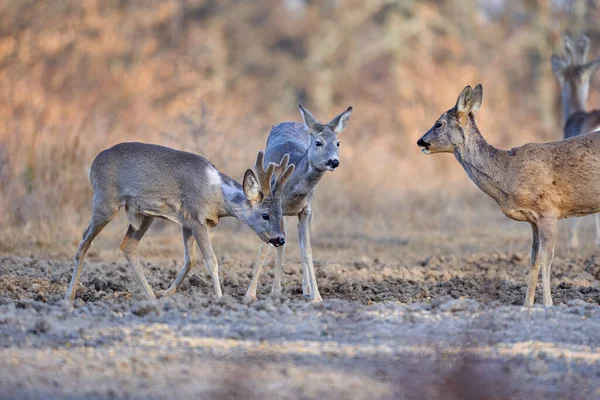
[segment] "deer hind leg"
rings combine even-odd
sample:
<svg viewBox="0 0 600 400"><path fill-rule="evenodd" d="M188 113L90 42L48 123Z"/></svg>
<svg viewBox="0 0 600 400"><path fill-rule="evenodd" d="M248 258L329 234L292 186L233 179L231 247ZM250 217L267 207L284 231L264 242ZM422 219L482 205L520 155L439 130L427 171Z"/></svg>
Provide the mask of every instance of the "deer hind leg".
<svg viewBox="0 0 600 400"><path fill-rule="evenodd" d="M134 273L135 277L147 298L151 299L155 299L154 293L147 281L140 264L137 253L137 249L140 241L152 223L154 219L153 217L146 216L141 219L139 230L137 230L131 225L130 225L124 238L121 243L121 249L125 256L131 269Z"/></svg>
<svg viewBox="0 0 600 400"><path fill-rule="evenodd" d="M570 247L573 248L577 248L579 244L578 235L578 218L572 218L571 222L570 231ZM597 220L596 218L597 224L597 238L599 237L598 232L599 226L598 226L600 215L596 214Z"/></svg>
<svg viewBox="0 0 600 400"><path fill-rule="evenodd" d="M80 278L82 272L84 259L90 247L93 240L112 219L118 210L118 208L108 208L94 207L92 211L92 218L90 223L84 233L76 254L75 259L76 263L73 272L72 278L68 289L65 296L65 300L71 303L74 301L77 288Z"/></svg>
<svg viewBox="0 0 600 400"><path fill-rule="evenodd" d="M257 287L262 268L267 257L269 253L270 249L267 244L263 242L259 250L258 257L253 273L252 279L245 296L244 297L244 301L247 305L253 302L257 299Z"/></svg>
<svg viewBox="0 0 600 400"><path fill-rule="evenodd" d="M163 293L162 297L166 297L172 295L178 291L181 284L189 272L191 268L195 265L196 259L196 249L195 240L193 234L191 230L187 228L183 228L182 233L184 248L184 265L182 269L181 269L172 285Z"/></svg>
<svg viewBox="0 0 600 400"><path fill-rule="evenodd" d="M282 286L281 284L283 268L283 263L285 248L285 244L277 249L277 254L275 266L275 275L272 290L272 294L278 294L282 292ZM285 237L287 240L287 226L284 219L282 217L282 225L281 227Z"/></svg>

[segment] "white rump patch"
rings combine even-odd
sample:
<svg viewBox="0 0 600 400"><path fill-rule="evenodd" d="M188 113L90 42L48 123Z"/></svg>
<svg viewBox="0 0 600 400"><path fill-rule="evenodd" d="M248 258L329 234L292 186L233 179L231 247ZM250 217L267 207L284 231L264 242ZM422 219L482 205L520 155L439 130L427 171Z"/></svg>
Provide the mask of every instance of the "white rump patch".
<svg viewBox="0 0 600 400"><path fill-rule="evenodd" d="M218 172L214 167L210 166L206 168L206 173L210 184L215 185L221 185L222 181L220 176Z"/></svg>

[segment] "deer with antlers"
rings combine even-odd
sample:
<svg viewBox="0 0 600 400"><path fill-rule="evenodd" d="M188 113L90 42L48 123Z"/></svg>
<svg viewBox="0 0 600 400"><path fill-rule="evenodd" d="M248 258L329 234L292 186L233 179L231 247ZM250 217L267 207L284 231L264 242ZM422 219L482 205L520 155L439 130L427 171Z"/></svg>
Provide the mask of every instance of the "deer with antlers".
<svg viewBox="0 0 600 400"><path fill-rule="evenodd" d="M346 127L352 112L352 106L326 124L321 124L304 106L298 105L304 123L286 122L273 127L267 141L265 153L266 161L281 159L287 153L296 167L283 192L282 207L284 216L298 216L298 236L300 248L303 280L302 287L304 296L312 302L322 301L318 288L315 274L310 237L310 226L313 214L312 205L316 188L326 171L334 171L339 165L339 149L340 143L338 136ZM247 304L256 300L258 280L270 248L263 244L260 249L251 282L244 299ZM275 264L275 275L272 293L280 293L282 289L281 282L285 246L277 248L277 256ZM255 168L260 171L262 160L258 159ZM286 231L284 219L282 221L282 231Z"/></svg>
<svg viewBox="0 0 600 400"><path fill-rule="evenodd" d="M576 44L568 34L564 36L564 46L565 54L564 58L553 54L551 60L552 69L560 84L564 123L564 139L600 130L600 110L586 111L586 104L590 87L590 82L594 73L600 66L600 57L587 62L591 41L587 36L582 36ZM570 247L578 247L577 219L573 218L571 226L570 235ZM596 242L600 247L600 214L595 214L596 228Z"/></svg>
<svg viewBox="0 0 600 400"><path fill-rule="evenodd" d="M162 295L167 296L174 294L196 261L195 243L197 243L212 281L216 298L222 297L218 271L218 263L209 238L209 228L216 226L221 217L236 217L253 229L262 241L278 248L286 243L282 228L282 195L286 183L294 171L294 165L288 165L289 156L283 156L280 165L270 163L266 168L262 167L263 153L259 152L256 163L262 166L255 172L248 168L241 185L220 171L206 159L198 155L161 146L141 143L121 143L100 153L94 160L90 169L90 178L93 188L92 219L84 234L75 257L76 263L65 300L73 303L82 270L84 258L93 240L114 217L120 209L124 208L130 225L121 244L121 248L136 279L147 298L154 299L155 295L145 277L137 256L138 244L156 217L163 218L181 225L183 238L185 263L173 283Z"/></svg>

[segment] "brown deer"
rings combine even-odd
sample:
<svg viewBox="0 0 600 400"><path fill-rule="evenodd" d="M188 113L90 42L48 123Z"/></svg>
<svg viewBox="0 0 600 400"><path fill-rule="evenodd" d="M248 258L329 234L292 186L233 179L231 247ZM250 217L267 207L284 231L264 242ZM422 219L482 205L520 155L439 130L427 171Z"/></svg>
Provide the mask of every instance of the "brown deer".
<svg viewBox="0 0 600 400"><path fill-rule="evenodd" d="M141 143L121 143L101 152L94 160L90 169L90 178L93 188L92 219L84 234L75 257L76 263L65 300L73 303L85 256L93 240L124 206L130 225L120 247L147 299L154 299L155 295L145 277L137 256L138 244L156 217L166 219L182 226L185 263L172 285L162 295L167 296L175 293L195 262L195 241L199 247L207 269L212 279L214 292L218 299L222 296L218 273L218 263L209 238L208 229L217 225L220 218L230 216L236 217L253 229L263 242L278 248L286 243L282 227L282 209L281 202L284 186L294 170L294 165L288 165L289 155L283 155L281 165L270 164L256 173L247 169L242 185L220 172L206 159L198 155L161 146ZM263 153L259 152L257 159L263 160ZM272 177L276 173L277 177L272 185Z"/></svg>
<svg viewBox="0 0 600 400"><path fill-rule="evenodd" d="M587 36L582 36L576 44L568 34L564 37L565 58L553 54L551 60L552 69L560 84L564 124L564 139L600 130L600 110L586 111L586 104L589 92L591 79L594 73L600 66L600 57L590 62L587 62L591 41ZM578 219L574 218L571 225L570 236L570 244L573 248L578 246L578 236L577 225ZM596 230L596 242L600 247L600 214L595 214Z"/></svg>
<svg viewBox="0 0 600 400"><path fill-rule="evenodd" d="M482 85L477 85L473 90L469 85L462 91L454 107L441 115L433 126L417 142L424 154L443 153L452 153L478 187L496 201L505 215L511 219L530 223L533 231L533 242L530 255L530 269L525 306L533 305L537 280L541 267L543 286L543 303L547 306L552 305L550 271L553 258L558 219L592 214L600 211L600 134L581 135L557 142L538 144L530 143L507 151L498 149L487 143L476 126L475 115L482 103Z"/></svg>

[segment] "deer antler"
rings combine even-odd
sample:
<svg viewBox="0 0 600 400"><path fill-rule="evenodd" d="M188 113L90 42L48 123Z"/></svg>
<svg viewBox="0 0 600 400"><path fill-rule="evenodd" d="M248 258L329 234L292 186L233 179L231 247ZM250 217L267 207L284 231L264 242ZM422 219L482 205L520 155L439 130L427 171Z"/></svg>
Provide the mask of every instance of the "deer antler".
<svg viewBox="0 0 600 400"><path fill-rule="evenodd" d="M260 184L263 197L269 196L271 192L271 180L276 166L274 163L270 163L265 170L264 165L264 151L259 151L254 167L256 174Z"/></svg>
<svg viewBox="0 0 600 400"><path fill-rule="evenodd" d="M564 57L568 65L571 65L577 62L577 59L574 47L575 46L573 41L570 35L567 33L564 37L564 45L565 55Z"/></svg>
<svg viewBox="0 0 600 400"><path fill-rule="evenodd" d="M281 196L281 195L286 184L295 169L295 164L288 165L290 160L289 154L285 154L282 158L279 165L277 165L275 169L276 181L275 181L273 193L275 197Z"/></svg>

